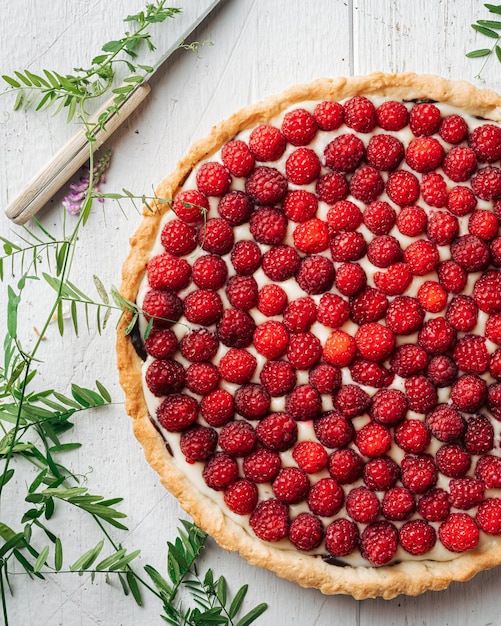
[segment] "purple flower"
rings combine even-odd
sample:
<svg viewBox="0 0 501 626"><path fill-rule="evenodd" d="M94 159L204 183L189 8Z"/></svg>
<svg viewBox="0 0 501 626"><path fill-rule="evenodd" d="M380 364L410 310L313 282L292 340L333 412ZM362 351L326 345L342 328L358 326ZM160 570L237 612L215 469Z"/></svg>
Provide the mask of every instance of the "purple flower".
<svg viewBox="0 0 501 626"><path fill-rule="evenodd" d="M76 215L80 213L83 203L88 193L90 181L90 169L88 165L84 165L82 169L83 173L78 182L72 181L69 185L69 191L63 200L62 204L66 209L69 214ZM106 183L105 173L110 164L111 156L111 150L108 150L98 161L94 166L93 171L93 193L100 191L100 184ZM98 197L98 202L104 202L104 198Z"/></svg>

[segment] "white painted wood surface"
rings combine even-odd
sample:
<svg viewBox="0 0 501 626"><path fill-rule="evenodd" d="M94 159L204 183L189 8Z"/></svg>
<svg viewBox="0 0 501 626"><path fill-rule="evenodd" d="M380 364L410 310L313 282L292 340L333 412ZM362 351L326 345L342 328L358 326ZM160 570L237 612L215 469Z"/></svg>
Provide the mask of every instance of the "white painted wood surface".
<svg viewBox="0 0 501 626"><path fill-rule="evenodd" d="M148 193L172 168L194 139L204 136L213 124L242 106L298 82L306 82L318 77L367 73L371 71L419 71L481 83L474 78L483 60L466 60L464 52L485 45L470 28L470 23L488 15L482 4L472 0L315 0L227 0L194 35L199 41L212 40L197 55L181 51L152 79L152 96L109 141L114 153L105 188L109 193L125 188L139 194ZM86 474L90 492L124 497L123 509L128 515L129 532L115 535L128 549L142 549L141 561L165 571L166 542L173 537L181 512L176 502L159 484L132 435L115 372L113 323L100 338L93 327L75 339L70 329L61 340L55 327L50 329L44 343L38 386L67 390L71 382L91 387L96 377L106 384L117 402L115 406L79 417L71 439L83 442L83 448L67 457L76 473ZM270 607L258 624L325 626L332 623L353 626L421 625L475 626L499 623L499 569L479 575L467 584L453 584L447 591L391 600L354 601L351 597L326 597L313 590L305 590L248 565L236 555L226 553L210 542L201 565L225 574L234 589L249 582L248 606L266 600ZM0 73L27 68L38 72L44 67L64 73L75 66L85 66L105 42L123 33L122 17L143 8L140 0L109 2L102 0L3 0L0 27ZM75 626L161 624L157 599L148 596L141 609L114 584L68 574L47 577L47 582L31 581L22 574L12 577L14 596L9 600L10 623ZM13 97L0 98L0 199L3 208L75 130L62 116L52 117L50 113L12 112ZM92 274L97 274L106 286L119 283L121 262L140 218L131 206L123 214L117 205L110 202L97 206L81 237L73 279L82 290L93 293ZM66 508L57 521L62 529L66 563L97 542L99 535L86 517ZM33 341L33 327L43 319L50 301L48 291L38 284L22 303L26 347ZM9 491L10 503L3 502L1 516L16 526L23 511L22 493L33 474L20 468L19 492ZM44 225L56 233L62 228L61 192L40 215ZM501 66L493 59L484 72L486 86L501 90ZM161 48L175 37L173 22L156 29L155 40ZM0 212L0 234L16 239L18 231ZM4 320L5 284L1 285L0 320ZM172 4L195 10L200 0Z"/></svg>

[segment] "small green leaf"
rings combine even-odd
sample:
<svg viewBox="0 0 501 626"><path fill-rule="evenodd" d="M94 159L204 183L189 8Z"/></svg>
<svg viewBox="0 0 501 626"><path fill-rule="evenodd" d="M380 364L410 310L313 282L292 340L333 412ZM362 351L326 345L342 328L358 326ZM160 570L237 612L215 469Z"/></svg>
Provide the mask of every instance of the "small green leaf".
<svg viewBox="0 0 501 626"><path fill-rule="evenodd" d="M10 550L20 545L24 542L24 533L16 533L7 540L0 548L0 557L2 557Z"/></svg>
<svg viewBox="0 0 501 626"><path fill-rule="evenodd" d="M102 46L102 50L105 52L117 52L121 50L122 46L122 45L121 41L120 41L113 40L108 42Z"/></svg>
<svg viewBox="0 0 501 626"><path fill-rule="evenodd" d="M266 603L261 603L254 608L250 611L237 622L236 626L247 626L252 623L261 615L267 610L268 606Z"/></svg>
<svg viewBox="0 0 501 626"><path fill-rule="evenodd" d="M248 585L243 585L237 592L234 597L232 601L228 610L228 614L231 619L236 616L240 609L242 605L248 590Z"/></svg>
<svg viewBox="0 0 501 626"><path fill-rule="evenodd" d="M62 567L63 563L63 552L61 540L57 536L55 544L54 567L56 571L60 571Z"/></svg>
<svg viewBox="0 0 501 626"><path fill-rule="evenodd" d="M64 322L63 301L61 300L58 301L56 316L58 329L60 335L63 336L64 332Z"/></svg>
<svg viewBox="0 0 501 626"><path fill-rule="evenodd" d="M99 380L96 380L95 383L98 390L102 397L107 403L111 403L113 401L112 400L111 396L108 391L104 386Z"/></svg>
<svg viewBox="0 0 501 626"><path fill-rule="evenodd" d="M501 14L501 5L484 4L485 7L492 13L497 14Z"/></svg>
<svg viewBox="0 0 501 626"><path fill-rule="evenodd" d="M0 537L2 537L5 541L9 540L17 534L8 526L4 523L0 521Z"/></svg>
<svg viewBox="0 0 501 626"><path fill-rule="evenodd" d="M95 275L93 275L93 278L94 284L99 295L104 303L108 305L109 303L109 297L105 287L104 286L101 280Z"/></svg>
<svg viewBox="0 0 501 626"><path fill-rule="evenodd" d="M126 578L129 585L130 590L135 601L138 606L142 606L143 604L140 590L136 580L136 578L132 571L128 570L126 574Z"/></svg>
<svg viewBox="0 0 501 626"><path fill-rule="evenodd" d="M33 570L35 574L36 573L40 571L42 567L46 564L46 560L49 553L49 547L48 545L43 548L35 562L33 566Z"/></svg>
<svg viewBox="0 0 501 626"><path fill-rule="evenodd" d="M13 78L7 75L2 75L2 79L10 85L11 87L16 88L20 88L21 86L21 84Z"/></svg>
<svg viewBox="0 0 501 626"><path fill-rule="evenodd" d="M478 32L488 37L497 39L500 36L494 30L487 28L478 24L472 24L472 28Z"/></svg>
<svg viewBox="0 0 501 626"><path fill-rule="evenodd" d="M77 571L82 571L89 568L92 565L99 555L104 545L104 540L101 540L95 547L87 551L70 567L70 571L74 572Z"/></svg>
<svg viewBox="0 0 501 626"><path fill-rule="evenodd" d="M498 44L497 46L496 44L495 49L496 56L499 62L501 62L501 48Z"/></svg>
<svg viewBox="0 0 501 626"><path fill-rule="evenodd" d="M484 49L480 49L469 52L466 55L466 57L471 58L476 58L486 56L490 54L492 50L485 48Z"/></svg>
<svg viewBox="0 0 501 626"><path fill-rule="evenodd" d="M478 24L485 27L495 29L501 29L501 21L493 20L478 20L477 23Z"/></svg>

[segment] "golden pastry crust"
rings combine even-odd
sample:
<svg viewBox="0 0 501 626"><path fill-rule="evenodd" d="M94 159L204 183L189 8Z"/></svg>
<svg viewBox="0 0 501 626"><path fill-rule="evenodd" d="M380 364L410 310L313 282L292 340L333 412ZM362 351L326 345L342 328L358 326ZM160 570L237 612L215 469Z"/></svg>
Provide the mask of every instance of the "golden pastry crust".
<svg viewBox="0 0 501 626"><path fill-rule="evenodd" d="M428 590L443 590L453 581L466 581L480 571L491 568L501 563L501 542L462 555L450 561L415 560L382 567L339 566L326 563L320 557L279 549L256 538L224 514L217 503L199 491L174 461L163 438L151 420L143 393L141 371L142 362L124 331L130 320L125 314L118 327L117 346L119 377L126 396L126 411L133 419L134 434L142 445L147 460L158 473L163 484L179 501L185 511L226 550L239 552L249 563L269 569L278 575L306 587L314 587L326 594L348 593L357 599L380 596L389 599L401 594L416 595ZM282 93L242 109L214 127L206 138L196 142L170 175L162 181L156 190L157 197L174 198L195 165L219 149L240 131L268 121L290 106L309 100L339 100L356 95L386 96L404 100L431 99L457 107L470 114L490 120L501 121L501 97L493 91L478 89L464 81L453 81L430 75L373 73L369 75L346 78L320 79L308 84L293 87ZM142 223L130 241L131 251L123 266L121 292L124 297L134 302L149 258L162 214L170 208L168 204L154 204L144 209Z"/></svg>

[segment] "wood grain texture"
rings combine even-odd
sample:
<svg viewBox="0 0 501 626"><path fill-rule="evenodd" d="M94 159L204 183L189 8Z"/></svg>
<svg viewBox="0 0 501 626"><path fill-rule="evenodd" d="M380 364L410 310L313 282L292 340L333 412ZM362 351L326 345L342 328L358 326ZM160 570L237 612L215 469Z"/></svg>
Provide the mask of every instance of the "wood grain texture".
<svg viewBox="0 0 501 626"><path fill-rule="evenodd" d="M482 60L468 60L463 55L480 41L468 25L483 16L481 5L473 0L444 0L431 3L370 0L318 0L314 3L294 0L227 0L193 37L213 44L203 46L197 55L180 50L152 81L152 93L146 106L135 112L105 146L113 148L112 164L103 190L113 192L123 189L146 195L173 167L194 139L204 136L212 125L242 106L299 82L307 82L317 77L368 73L372 71L418 71L474 81ZM358 602L348 597L325 597L313 590L304 590L265 571L251 567L235 554L227 554L210 542L201 564L227 576L233 589L249 582L248 606L265 600L271 606L259 624L326 626L334 623L348 626L425 625L474 626L497 622L499 569L478 576L471 582L419 597ZM84 447L67 457L75 471L85 474L90 492L124 497L123 509L128 515L129 532L115 535L128 549L142 549L141 564L150 563L165 573L166 542L172 539L181 513L176 501L161 487L154 472L146 465L121 404L79 417L70 440L82 441ZM9 2L0 24L0 74L27 67L35 72L45 67L64 72L88 62L104 42L122 34L121 18L142 8L141 0L124 0L118 4L97 0ZM101 579L68 575L48 576L45 583L31 581L22 575L12 577L15 595L9 603L12 624L42 623L48 626L126 626L161 623L157 599L147 597L143 609L124 597L116 582L108 585ZM49 113L11 112L13 98L2 96L0 104L0 197L3 210L22 186L74 132L75 127ZM55 326L49 329L41 355L39 387L52 386L65 392L72 382L91 387L96 377L106 385L118 403L123 401L115 370L113 322L101 337L92 324L89 332L83 328L77 340L69 330L61 339ZM85 293L94 294L92 274L97 274L106 286L119 283L120 266L141 216L128 204L122 209L109 201L97 207L80 239L73 280ZM60 525L68 564L101 538L85 517L65 507L54 520ZM34 338L33 326L39 325L50 305L51 292L40 283L32 285L22 304L24 344L28 347ZM11 487L12 507L1 513L16 526L23 511L19 495L35 474L20 468L19 483ZM44 226L62 233L61 192L40 213ZM485 71L486 86L501 89L500 69L494 60ZM0 234L15 238L19 232L0 211ZM158 44L169 41L170 24L156 29ZM5 285L0 285L0 320L4 329ZM172 4L190 7L197 3L186 1Z"/></svg>

